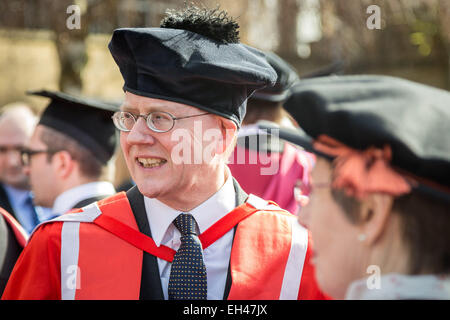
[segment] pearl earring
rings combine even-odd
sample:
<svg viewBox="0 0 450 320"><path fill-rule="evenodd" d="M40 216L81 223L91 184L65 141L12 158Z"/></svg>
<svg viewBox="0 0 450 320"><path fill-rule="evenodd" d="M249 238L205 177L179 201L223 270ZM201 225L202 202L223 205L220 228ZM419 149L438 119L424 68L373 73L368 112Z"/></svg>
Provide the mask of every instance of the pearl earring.
<svg viewBox="0 0 450 320"><path fill-rule="evenodd" d="M367 237L365 234L362 233L358 235L358 240L361 242L365 241Z"/></svg>

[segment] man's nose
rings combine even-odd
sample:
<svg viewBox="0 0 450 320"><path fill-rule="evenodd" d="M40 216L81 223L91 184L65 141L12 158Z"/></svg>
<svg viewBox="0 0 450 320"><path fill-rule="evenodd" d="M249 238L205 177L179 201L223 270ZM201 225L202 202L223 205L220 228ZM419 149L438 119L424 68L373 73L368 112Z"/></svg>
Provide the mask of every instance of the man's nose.
<svg viewBox="0 0 450 320"><path fill-rule="evenodd" d="M140 116L127 136L127 142L130 144L153 144L155 143L155 139L153 136L154 132L148 127L146 121L141 117Z"/></svg>

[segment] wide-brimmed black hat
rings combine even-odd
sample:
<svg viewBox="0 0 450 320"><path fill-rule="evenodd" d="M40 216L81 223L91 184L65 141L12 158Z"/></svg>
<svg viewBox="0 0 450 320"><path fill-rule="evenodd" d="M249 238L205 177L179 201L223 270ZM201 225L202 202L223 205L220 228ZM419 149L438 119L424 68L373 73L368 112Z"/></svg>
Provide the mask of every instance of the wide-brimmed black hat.
<svg viewBox="0 0 450 320"><path fill-rule="evenodd" d="M245 115L247 98L256 90L275 84L277 78L276 73L267 62L263 53L255 48L239 43L224 43L188 30L165 28L124 28L115 30L109 44L109 48L113 57L119 68L125 82L123 89L137 95L183 103L221 116L233 120L239 127Z"/></svg>
<svg viewBox="0 0 450 320"><path fill-rule="evenodd" d="M67 93L45 90L38 91L28 91L27 94L50 98L51 100L42 114L39 124L46 126L65 134L78 142L92 152L95 157L103 163L107 162L115 152L116 142L115 128L111 117L115 111L119 110L119 105L114 103L105 102L97 99L66 94Z"/></svg>
<svg viewBox="0 0 450 320"><path fill-rule="evenodd" d="M361 75L363 76L335 76L303 80L292 89L292 94L285 104L285 108L295 119L304 131L276 129L281 138L302 146L309 151L321 153L314 149L313 141L322 135L331 137L354 149L364 150L370 147L382 147L389 144L392 151L391 165L405 173L418 178L422 189L430 187L435 191L443 191L445 195L450 187L450 141L449 137L450 117L450 92L402 79L384 76ZM260 128L274 128L263 123Z"/></svg>

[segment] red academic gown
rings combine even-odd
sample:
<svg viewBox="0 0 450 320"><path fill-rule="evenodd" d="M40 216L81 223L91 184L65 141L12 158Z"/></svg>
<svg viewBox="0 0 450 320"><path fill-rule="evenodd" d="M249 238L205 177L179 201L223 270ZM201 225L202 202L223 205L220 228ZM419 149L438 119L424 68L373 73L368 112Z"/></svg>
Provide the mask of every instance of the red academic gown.
<svg viewBox="0 0 450 320"><path fill-rule="evenodd" d="M139 232L127 195L123 192L84 208L75 213L67 214L40 226L18 260L4 293L2 299L139 299L140 295L142 264L144 251L171 262L175 251L167 247L157 247L151 238ZM326 298L317 287L313 267L310 263L311 243L308 232L299 225L294 216L274 205L251 195L248 200L199 236L204 248L219 238L239 222L236 231L231 252L230 267L232 281L228 299L322 299Z"/></svg>

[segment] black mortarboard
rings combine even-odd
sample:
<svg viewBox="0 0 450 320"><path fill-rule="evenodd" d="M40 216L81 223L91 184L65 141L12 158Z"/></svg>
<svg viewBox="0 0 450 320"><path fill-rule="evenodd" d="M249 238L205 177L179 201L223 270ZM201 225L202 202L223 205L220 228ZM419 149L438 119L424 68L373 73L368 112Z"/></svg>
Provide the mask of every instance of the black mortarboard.
<svg viewBox="0 0 450 320"><path fill-rule="evenodd" d="M70 95L65 93L44 90L27 92L28 94L50 98L50 102L44 111L40 119L39 124L44 125L65 134L78 142L92 152L97 159L105 164L114 154L116 143L115 128L111 118L114 112L119 109L117 104L107 103L96 99Z"/></svg>
<svg viewBox="0 0 450 320"><path fill-rule="evenodd" d="M296 120L309 137L282 129L279 130L280 137L306 147L314 152L311 141L321 135L327 135L353 148L362 150L372 146L381 147L387 144L392 147L392 166L416 177L425 182L422 187L438 184L446 190L450 187L450 141L449 137L450 117L450 92L394 77L362 75L364 76L336 76L304 80L293 88L291 97L285 103L285 108Z"/></svg>
<svg viewBox="0 0 450 320"><path fill-rule="evenodd" d="M277 80L274 86L270 86L256 91L251 97L251 99L255 99L273 102L281 102L287 99L289 95L291 87L300 80L295 68L276 54L272 52L265 52L266 58L269 63L277 73Z"/></svg>
<svg viewBox="0 0 450 320"><path fill-rule="evenodd" d="M264 58L264 54L258 50L240 43L223 43L187 30L164 28L123 28L114 31L109 47L112 55L117 64L124 79L124 90L138 95L172 101L190 105L232 120L239 126L245 114L247 98L256 90L275 83L277 75Z"/></svg>

